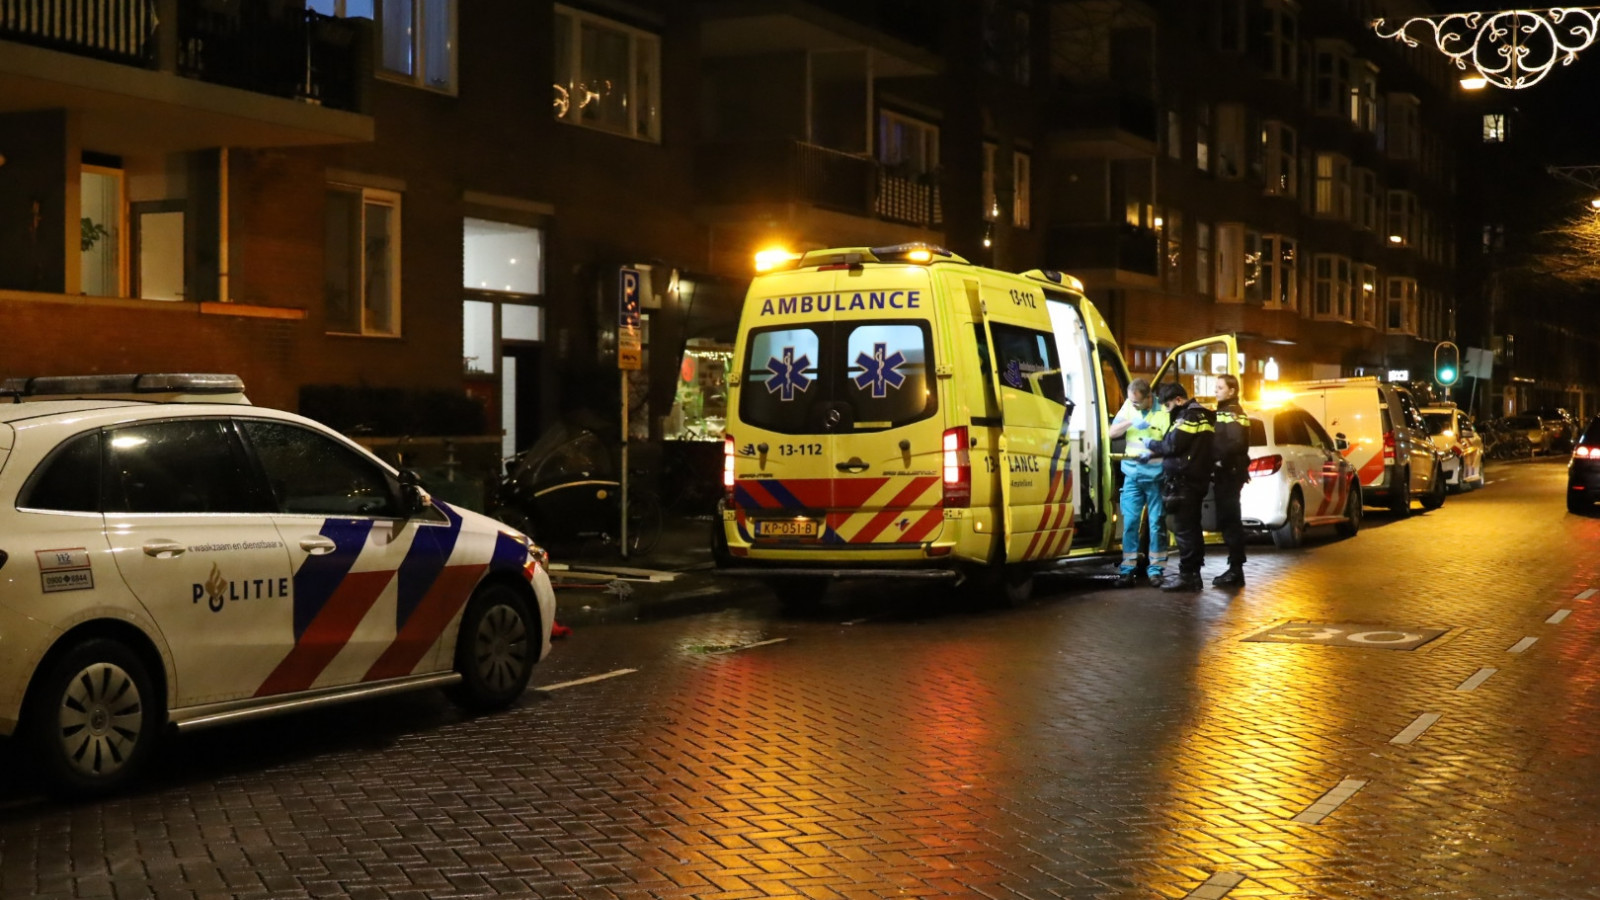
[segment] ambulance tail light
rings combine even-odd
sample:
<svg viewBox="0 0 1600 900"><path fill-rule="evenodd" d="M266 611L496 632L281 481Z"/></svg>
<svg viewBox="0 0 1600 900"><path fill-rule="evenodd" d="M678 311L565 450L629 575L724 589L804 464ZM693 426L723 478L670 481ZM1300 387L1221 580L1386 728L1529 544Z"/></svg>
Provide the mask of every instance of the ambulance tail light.
<svg viewBox="0 0 1600 900"><path fill-rule="evenodd" d="M1396 458L1396 444L1393 431L1384 432L1383 441L1383 457L1385 464L1390 464L1394 462Z"/></svg>
<svg viewBox="0 0 1600 900"><path fill-rule="evenodd" d="M943 434L942 443L943 505L948 508L967 508L971 500L972 474L969 452L969 436L967 427L962 426L946 430Z"/></svg>
<svg viewBox="0 0 1600 900"><path fill-rule="evenodd" d="M1248 476L1253 477L1263 477L1275 474L1281 469L1283 460L1281 455L1273 454L1252 459L1248 466Z"/></svg>
<svg viewBox="0 0 1600 900"><path fill-rule="evenodd" d="M731 501L735 482L735 471L736 449L734 439L731 435L725 436L724 451L723 485L726 497Z"/></svg>

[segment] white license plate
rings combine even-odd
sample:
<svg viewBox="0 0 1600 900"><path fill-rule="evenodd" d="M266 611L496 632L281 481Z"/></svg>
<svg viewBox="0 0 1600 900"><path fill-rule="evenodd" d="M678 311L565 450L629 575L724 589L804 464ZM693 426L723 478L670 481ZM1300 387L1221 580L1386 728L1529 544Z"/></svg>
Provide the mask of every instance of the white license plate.
<svg viewBox="0 0 1600 900"><path fill-rule="evenodd" d="M754 522L756 538L787 538L816 539L820 534L820 524L817 520L802 518L769 520L758 520Z"/></svg>

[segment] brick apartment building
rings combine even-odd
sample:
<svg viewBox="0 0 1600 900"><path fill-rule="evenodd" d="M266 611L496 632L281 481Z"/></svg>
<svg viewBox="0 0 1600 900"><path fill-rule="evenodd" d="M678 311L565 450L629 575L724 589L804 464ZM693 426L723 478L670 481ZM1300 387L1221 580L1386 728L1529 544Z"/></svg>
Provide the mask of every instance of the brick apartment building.
<svg viewBox="0 0 1600 900"><path fill-rule="evenodd" d="M1451 331L1450 153L1445 141L1450 79L1438 60L1370 35L1371 2L1062 0L874 0L570 0L566 3L479 0L0 0L0 375L169 370L239 371L257 403L301 409L327 387L401 387L475 396L509 451L576 409L611 423L621 395L615 363L618 272L639 271L647 317L645 364L631 391L634 427L655 437L707 436L717 422L718 369L756 249L930 240L988 266L1074 270L1113 320L1135 371L1149 371L1174 344L1211 331L1240 330L1254 374L1272 357L1286 378L1423 365L1424 348Z"/></svg>
<svg viewBox="0 0 1600 900"><path fill-rule="evenodd" d="M1052 6L1052 72L1064 87L1067 106L1052 141L1046 216L1052 224L1046 255L1053 263L1080 275L1110 315L1134 371L1151 372L1174 345L1204 333L1239 332L1250 378L1263 378L1273 362L1281 379L1430 370L1432 345L1452 335L1455 155L1450 144L1454 78L1439 53L1379 40L1368 25L1374 16L1424 14L1423 4L1364 0L1221 0L1151 3L1134 0L1071 0Z"/></svg>

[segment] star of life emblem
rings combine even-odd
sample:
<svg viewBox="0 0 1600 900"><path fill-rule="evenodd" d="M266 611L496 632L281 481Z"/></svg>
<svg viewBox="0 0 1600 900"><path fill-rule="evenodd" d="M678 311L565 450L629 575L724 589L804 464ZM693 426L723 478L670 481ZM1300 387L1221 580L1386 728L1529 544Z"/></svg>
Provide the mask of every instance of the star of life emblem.
<svg viewBox="0 0 1600 900"><path fill-rule="evenodd" d="M780 400L786 402L794 400L796 390L803 392L807 390L813 379L805 374L805 370L812 365L807 354L794 359L794 347L783 347L782 357L770 357L766 369L773 374L765 381L769 393L781 393Z"/></svg>
<svg viewBox="0 0 1600 900"><path fill-rule="evenodd" d="M902 353L898 350L888 354L886 343L874 343L872 356L863 352L858 354L856 364L865 370L853 378L858 389L865 390L870 389L872 397L876 399L886 398L889 386L899 390L905 380L905 375L898 370L906 361Z"/></svg>

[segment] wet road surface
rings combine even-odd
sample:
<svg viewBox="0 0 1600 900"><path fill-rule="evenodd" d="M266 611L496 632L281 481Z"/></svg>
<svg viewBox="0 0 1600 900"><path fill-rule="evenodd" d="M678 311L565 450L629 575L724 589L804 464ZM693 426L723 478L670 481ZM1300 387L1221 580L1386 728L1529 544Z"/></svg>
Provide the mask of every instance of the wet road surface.
<svg viewBox="0 0 1600 900"><path fill-rule="evenodd" d="M817 613L786 614L754 583L723 610L579 627L535 673L533 690L511 711L471 719L432 693L187 736L171 742L153 778L124 796L73 806L39 798L17 771L15 746L0 752L0 897L579 897L590 898L1143 897L1600 897L1600 657L1600 519L1565 513L1562 466L1537 462L1494 467L1491 486L1402 521L1371 510L1359 536L1342 540L1318 528L1301 551L1252 543L1245 588L1174 595L1079 577L1044 582L1030 605L987 609L930 591L873 585L837 592ZM1206 581L1222 568L1214 551Z"/></svg>

